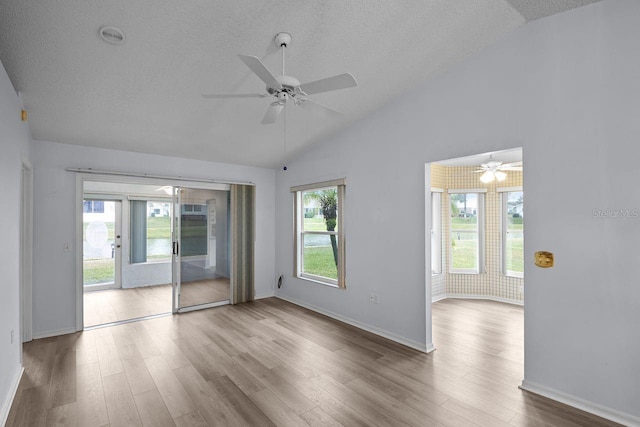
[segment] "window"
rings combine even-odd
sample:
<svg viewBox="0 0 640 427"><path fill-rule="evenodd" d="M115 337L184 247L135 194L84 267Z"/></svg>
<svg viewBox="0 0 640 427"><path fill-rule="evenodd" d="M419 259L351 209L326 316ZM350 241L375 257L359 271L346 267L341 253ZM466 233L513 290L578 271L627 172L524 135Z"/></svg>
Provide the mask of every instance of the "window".
<svg viewBox="0 0 640 427"><path fill-rule="evenodd" d="M182 257L195 256L204 256L208 254L208 244L209 238L207 229L208 225L208 206L205 204L182 204L182 213L180 219L180 239L181 247L180 251Z"/></svg>
<svg viewBox="0 0 640 427"><path fill-rule="evenodd" d="M104 213L104 201L84 200L83 203L83 213Z"/></svg>
<svg viewBox="0 0 640 427"><path fill-rule="evenodd" d="M343 288L345 287L345 243L343 219L343 212L345 188L345 179L295 187L290 190L294 193L295 235L294 243L295 251L295 276L301 278Z"/></svg>
<svg viewBox="0 0 640 427"><path fill-rule="evenodd" d="M130 257L131 263L143 263L151 260L158 261L168 261L171 257L171 203L166 201L130 200Z"/></svg>
<svg viewBox="0 0 640 427"><path fill-rule="evenodd" d="M433 191L431 194L431 206L432 210L431 217L431 269L434 276L442 273L442 265L441 248L442 244L441 235L441 193Z"/></svg>
<svg viewBox="0 0 640 427"><path fill-rule="evenodd" d="M523 223L524 215L523 208L524 198L522 189L509 189L502 192L502 265L503 274L507 276L519 277L523 277L524 269L524 248Z"/></svg>
<svg viewBox="0 0 640 427"><path fill-rule="evenodd" d="M477 190L449 190L450 196L450 242L451 246L450 267L450 273L475 274L484 272L484 195L485 189Z"/></svg>

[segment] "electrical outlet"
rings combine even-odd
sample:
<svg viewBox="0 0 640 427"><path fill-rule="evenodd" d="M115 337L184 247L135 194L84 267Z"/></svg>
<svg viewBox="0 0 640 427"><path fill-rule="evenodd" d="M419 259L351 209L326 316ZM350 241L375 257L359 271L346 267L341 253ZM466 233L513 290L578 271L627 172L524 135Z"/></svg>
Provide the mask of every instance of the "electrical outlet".
<svg viewBox="0 0 640 427"><path fill-rule="evenodd" d="M370 303L374 304L378 304L379 300L379 299L378 295L373 292L371 292L369 297Z"/></svg>
<svg viewBox="0 0 640 427"><path fill-rule="evenodd" d="M63 251L66 252L70 252L71 248L71 246L69 242L64 242L63 245Z"/></svg>

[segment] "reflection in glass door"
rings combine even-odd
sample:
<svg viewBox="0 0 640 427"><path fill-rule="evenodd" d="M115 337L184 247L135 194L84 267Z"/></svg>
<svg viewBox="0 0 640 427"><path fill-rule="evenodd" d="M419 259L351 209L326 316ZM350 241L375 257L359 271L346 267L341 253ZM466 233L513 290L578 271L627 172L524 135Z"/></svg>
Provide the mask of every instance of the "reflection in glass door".
<svg viewBox="0 0 640 427"><path fill-rule="evenodd" d="M121 201L107 200L85 199L83 203L83 285L85 291L111 289L120 288L121 231L120 229Z"/></svg>
<svg viewBox="0 0 640 427"><path fill-rule="evenodd" d="M215 190L207 189L175 188L173 232L174 240L173 248L174 302L174 311L186 311L198 308L204 308L228 303L230 296L228 231L229 227L228 209L229 205L229 195L228 184Z"/></svg>

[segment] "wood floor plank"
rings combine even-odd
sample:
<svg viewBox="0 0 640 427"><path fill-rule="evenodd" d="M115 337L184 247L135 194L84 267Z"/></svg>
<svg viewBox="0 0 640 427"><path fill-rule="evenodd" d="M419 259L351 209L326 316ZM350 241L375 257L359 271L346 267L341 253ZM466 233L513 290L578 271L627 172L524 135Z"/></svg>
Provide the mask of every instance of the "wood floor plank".
<svg viewBox="0 0 640 427"><path fill-rule="evenodd" d="M242 425L233 413L223 402L218 394L193 366L184 366L173 371L187 392L198 408L199 414L209 425L222 426L240 426Z"/></svg>
<svg viewBox="0 0 640 427"><path fill-rule="evenodd" d="M48 410L46 420L46 427L62 427L79 426L77 417L76 402L72 402L60 406L54 407Z"/></svg>
<svg viewBox="0 0 640 427"><path fill-rule="evenodd" d="M343 425L334 419L332 417L319 407L316 407L311 410L305 413L300 415L300 418L304 420L310 427L343 427Z"/></svg>
<svg viewBox="0 0 640 427"><path fill-rule="evenodd" d="M191 413L186 414L174 419L174 421L177 427L209 427L209 425L202 416L199 411L195 411Z"/></svg>
<svg viewBox="0 0 640 427"><path fill-rule="evenodd" d="M134 399L129 387L125 374L123 372L103 377L103 384L106 403L110 427L125 427L142 426Z"/></svg>
<svg viewBox="0 0 640 427"><path fill-rule="evenodd" d="M44 425L47 417L47 407L49 392L49 384L28 388L23 391L20 400L20 405L12 409L6 424L7 427L36 426Z"/></svg>
<svg viewBox="0 0 640 427"><path fill-rule="evenodd" d="M98 354L98 359L100 366L101 373L104 377L124 372L124 369L113 337L106 327L103 333L104 334L95 336L96 343L96 347Z"/></svg>
<svg viewBox="0 0 640 427"><path fill-rule="evenodd" d="M286 426L297 427L305 424L305 421L301 418L289 407L285 404L273 393L268 389L263 389L252 394L250 397L257 406L278 426Z"/></svg>
<svg viewBox="0 0 640 427"><path fill-rule="evenodd" d="M88 364L98 362L98 354L96 346L95 336L96 336L94 331L84 331L79 333L81 337L75 342L76 358L76 365Z"/></svg>
<svg viewBox="0 0 640 427"><path fill-rule="evenodd" d="M227 377L214 378L208 382L218 394L223 402L234 414L237 419L245 425L275 426L268 416L245 394Z"/></svg>
<svg viewBox="0 0 640 427"><path fill-rule="evenodd" d="M150 332L149 336L167 362L171 369L175 369L181 367L190 365L190 362L181 349L170 337L170 336L164 333L155 331L157 332Z"/></svg>
<svg viewBox="0 0 640 427"><path fill-rule="evenodd" d="M143 426L150 427L174 427L175 423L168 410L158 390L156 388L133 396Z"/></svg>
<svg viewBox="0 0 640 427"><path fill-rule="evenodd" d="M250 354L243 354L235 357L234 359L249 372L260 380L264 385L297 414L305 413L317 405L315 404L301 394L291 385L279 376L273 371L265 366Z"/></svg>
<svg viewBox="0 0 640 427"><path fill-rule="evenodd" d="M49 408L65 405L76 401L76 352L65 348L63 353L55 353L52 370L51 385L49 403Z"/></svg>
<svg viewBox="0 0 640 427"><path fill-rule="evenodd" d="M517 389L522 379L523 308L489 301L444 300L432 305L436 352L426 354L275 298L239 305L221 307L34 341L23 346L25 370L8 417L7 426L77 425L81 427L131 425L215 426L326 425L361 426L444 425L448 427L491 426L615 426L610 422L551 400ZM139 308L134 301L120 301L122 312ZM136 297L144 301L146 289L136 289ZM158 297L155 289L147 299Z"/></svg>
<svg viewBox="0 0 640 427"><path fill-rule="evenodd" d="M100 371L99 363L97 362L78 365L76 377L77 385L77 417L79 426L94 427L103 426L109 424L109 419L105 399L102 377Z"/></svg>
<svg viewBox="0 0 640 427"><path fill-rule="evenodd" d="M162 356L156 356L143 359L170 413L173 418L195 411L197 408L180 382Z"/></svg>
<svg viewBox="0 0 640 427"><path fill-rule="evenodd" d="M138 355L138 357L126 359L122 361L125 373L133 395L136 395L150 391L156 388L156 385L142 357Z"/></svg>
<svg viewBox="0 0 640 427"><path fill-rule="evenodd" d="M25 373L23 379L25 388L36 387L50 383L52 368L54 360L53 356L55 352L56 342L56 338L46 338L48 339L39 340L24 344L23 352L24 356L23 364L25 368Z"/></svg>

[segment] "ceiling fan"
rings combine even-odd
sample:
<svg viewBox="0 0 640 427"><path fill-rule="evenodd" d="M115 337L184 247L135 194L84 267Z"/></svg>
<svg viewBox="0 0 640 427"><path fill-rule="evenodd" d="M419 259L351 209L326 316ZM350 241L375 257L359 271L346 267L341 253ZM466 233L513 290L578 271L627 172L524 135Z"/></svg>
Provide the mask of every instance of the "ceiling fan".
<svg viewBox="0 0 640 427"><path fill-rule="evenodd" d="M522 161L508 163L504 163L493 159L492 155L490 155L488 160L486 163L482 163L479 168L474 172L478 173L482 173L480 179L484 184L489 183L495 180L500 181L504 181L507 175L505 171L522 171Z"/></svg>
<svg viewBox="0 0 640 427"><path fill-rule="evenodd" d="M358 84L352 74L346 73L302 84L295 78L285 74L285 51L291 40L291 34L284 32L280 32L275 37L275 44L282 49L282 75L274 76L256 56L238 55L244 64L266 84L266 93L226 94L201 94L205 98L263 98L271 96L276 100L270 104L262 120L261 124L271 124L275 123L288 102L309 110L320 110L334 115L340 113L309 98L309 95L353 87Z"/></svg>

